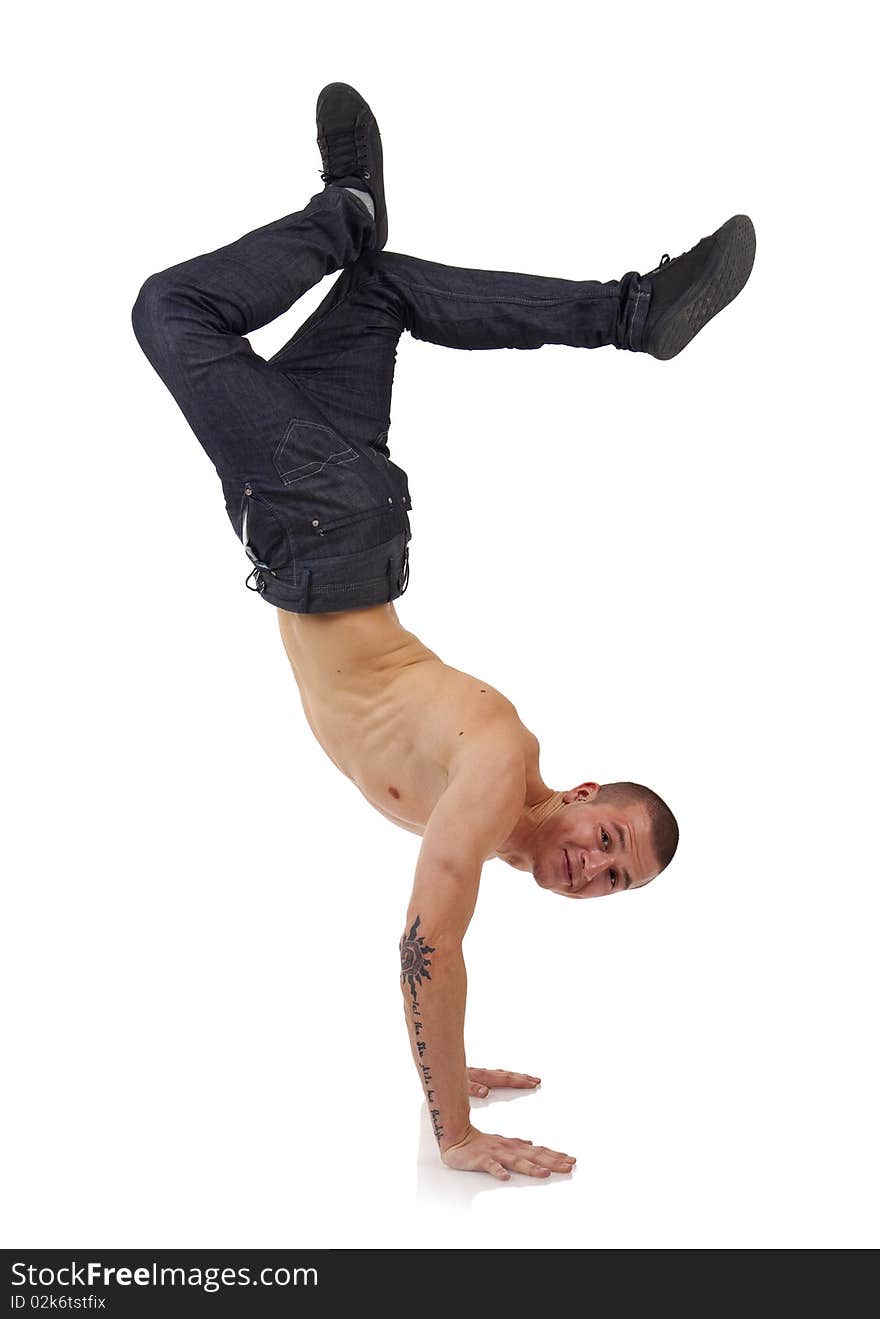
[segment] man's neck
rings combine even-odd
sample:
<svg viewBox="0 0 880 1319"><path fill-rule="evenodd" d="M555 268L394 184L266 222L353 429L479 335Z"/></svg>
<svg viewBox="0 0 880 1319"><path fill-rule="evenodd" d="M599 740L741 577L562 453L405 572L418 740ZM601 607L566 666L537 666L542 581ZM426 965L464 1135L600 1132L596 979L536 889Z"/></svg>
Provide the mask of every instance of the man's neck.
<svg viewBox="0 0 880 1319"><path fill-rule="evenodd" d="M540 827L563 807L563 792L549 788L538 776L534 784L529 784L526 801L522 812L510 835L496 851L496 855L514 868L531 872L534 858L533 840Z"/></svg>

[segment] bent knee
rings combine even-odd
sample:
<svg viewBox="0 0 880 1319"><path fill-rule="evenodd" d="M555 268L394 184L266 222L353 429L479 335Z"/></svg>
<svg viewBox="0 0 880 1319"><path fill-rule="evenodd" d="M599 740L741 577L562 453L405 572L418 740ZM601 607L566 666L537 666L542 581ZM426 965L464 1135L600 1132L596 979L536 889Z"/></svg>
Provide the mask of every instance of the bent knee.
<svg viewBox="0 0 880 1319"><path fill-rule="evenodd" d="M182 347L182 337L193 322L199 323L205 314L199 306L195 290L172 269L150 275L144 282L133 305L131 316L135 335L143 350L152 361L163 355L177 355Z"/></svg>
<svg viewBox="0 0 880 1319"><path fill-rule="evenodd" d="M148 277L142 286L133 305L131 315L133 330L140 346L148 356L153 356L165 338L164 330L169 316L172 294L170 282L164 274L158 273Z"/></svg>

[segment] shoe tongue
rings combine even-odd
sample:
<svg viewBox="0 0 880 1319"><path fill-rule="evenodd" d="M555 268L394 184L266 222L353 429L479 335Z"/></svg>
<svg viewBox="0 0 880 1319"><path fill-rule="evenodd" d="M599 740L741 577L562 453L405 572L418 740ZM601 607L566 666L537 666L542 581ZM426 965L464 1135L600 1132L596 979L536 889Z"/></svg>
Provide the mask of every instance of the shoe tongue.
<svg viewBox="0 0 880 1319"><path fill-rule="evenodd" d="M695 279L704 265L713 237L703 239L691 250L657 268L651 277L653 290L652 299L652 306L656 308L668 305L676 300Z"/></svg>

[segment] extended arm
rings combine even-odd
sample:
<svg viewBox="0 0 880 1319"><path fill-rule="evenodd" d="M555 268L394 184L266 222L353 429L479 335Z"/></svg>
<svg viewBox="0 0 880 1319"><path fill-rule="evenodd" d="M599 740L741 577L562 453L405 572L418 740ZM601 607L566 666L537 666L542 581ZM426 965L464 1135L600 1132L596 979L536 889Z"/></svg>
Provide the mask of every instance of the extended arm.
<svg viewBox="0 0 880 1319"><path fill-rule="evenodd" d="M522 799L522 787L514 774L506 773L487 783L486 774L455 778L436 807L426 828L400 948L402 993L412 1051L443 1160L452 1168L487 1171L506 1181L511 1170L545 1177L552 1171L570 1171L573 1160L525 1141L483 1134L470 1125L469 1082L464 1050L464 1025L467 979L461 944L475 906L482 865L511 828Z"/></svg>

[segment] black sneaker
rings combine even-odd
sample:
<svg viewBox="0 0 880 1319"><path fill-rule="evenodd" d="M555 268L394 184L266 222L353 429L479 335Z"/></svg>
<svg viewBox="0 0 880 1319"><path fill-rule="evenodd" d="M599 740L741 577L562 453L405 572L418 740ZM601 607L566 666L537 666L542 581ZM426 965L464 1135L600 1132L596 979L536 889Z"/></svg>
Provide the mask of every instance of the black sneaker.
<svg viewBox="0 0 880 1319"><path fill-rule="evenodd" d="M319 94L316 112L319 146L323 165L322 178L324 183L357 188L368 191L373 200L375 211L375 248L380 251L387 242L388 227L384 191L382 145L378 126L368 104L355 89L344 83L330 83Z"/></svg>
<svg viewBox="0 0 880 1319"><path fill-rule="evenodd" d="M651 300L642 341L644 351L661 360L668 360L680 353L709 320L730 303L745 286L753 266L756 244L754 227L748 216L738 215L731 218L712 235L703 239L692 249L671 261L667 254L662 258L659 266L649 273L652 284Z"/></svg>

